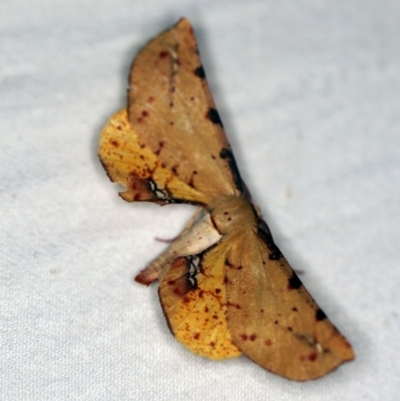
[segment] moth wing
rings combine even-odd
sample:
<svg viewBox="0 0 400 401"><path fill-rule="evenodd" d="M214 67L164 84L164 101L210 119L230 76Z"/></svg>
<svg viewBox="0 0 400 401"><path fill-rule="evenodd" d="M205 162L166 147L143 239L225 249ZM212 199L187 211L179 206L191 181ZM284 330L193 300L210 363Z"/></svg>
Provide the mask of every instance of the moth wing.
<svg viewBox="0 0 400 401"><path fill-rule="evenodd" d="M177 24L152 40L141 50L134 61L131 69L128 112L130 124L141 140L159 159L170 171L174 171L181 181L192 187L209 199L224 195L237 194L243 191L241 180L225 133L206 81L193 30L187 19L181 19Z"/></svg>
<svg viewBox="0 0 400 401"><path fill-rule="evenodd" d="M228 329L226 317L227 312L226 299L226 291L224 282L225 270L224 262L227 245L222 241L200 254L176 258L166 270L165 274L160 278L159 294L164 313L167 319L170 329L177 339L194 353L203 356L213 359L223 359L237 356L241 354L238 348L231 342L231 335Z"/></svg>
<svg viewBox="0 0 400 401"><path fill-rule="evenodd" d="M266 230L259 229L259 235L253 231L237 235L231 239L230 248L227 253L226 265L228 312L228 326L234 343L245 355L264 368L289 379L300 381L318 378L334 369L343 362L353 359L354 354L350 344L337 330L318 306L274 243L265 223Z"/></svg>
<svg viewBox="0 0 400 401"><path fill-rule="evenodd" d="M133 130L128 120L127 111L124 109L113 115L103 129L100 137L99 150L99 157L111 180L121 184L125 187L125 191L120 193L121 197L127 201L150 201L161 204L173 202L205 203L206 199L202 193L184 182L172 171L164 166L157 156L139 140L137 133Z"/></svg>

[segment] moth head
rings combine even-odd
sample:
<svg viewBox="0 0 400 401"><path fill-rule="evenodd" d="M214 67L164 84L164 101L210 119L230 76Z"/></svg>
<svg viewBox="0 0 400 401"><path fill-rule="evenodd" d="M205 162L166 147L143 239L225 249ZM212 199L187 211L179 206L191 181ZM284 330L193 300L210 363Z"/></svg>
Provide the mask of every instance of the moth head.
<svg viewBox="0 0 400 401"><path fill-rule="evenodd" d="M251 205L245 198L237 196L225 196L227 197L222 197L215 200L209 205L209 208L212 220L217 229L222 235L232 231L242 230L247 228L256 227L256 218L253 207Z"/></svg>

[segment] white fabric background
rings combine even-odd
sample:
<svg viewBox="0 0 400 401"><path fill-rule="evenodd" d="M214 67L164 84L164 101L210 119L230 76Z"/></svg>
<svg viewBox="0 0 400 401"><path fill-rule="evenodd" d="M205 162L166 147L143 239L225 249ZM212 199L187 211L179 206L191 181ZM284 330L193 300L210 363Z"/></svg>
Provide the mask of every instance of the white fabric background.
<svg viewBox="0 0 400 401"><path fill-rule="evenodd" d="M0 400L307 400L396 400L400 390L400 248L399 244L400 168L400 3L396 0L363 0L343 1L303 0L265 1L91 0L45 1L2 0L0 7L0 224ZM265 371L245 358L216 363L193 355L174 340L163 318L155 286L146 288L132 282L134 275L166 245L155 241L155 237L173 238L193 211L189 206L160 207L148 204L126 204L117 195L117 186L109 182L96 156L99 132L109 116L124 105L130 61L142 45L182 16L187 16L195 26L209 82L244 177L271 228L277 243L295 268L303 271L302 280L328 315L353 344L358 358L322 379L305 383L293 383Z"/></svg>

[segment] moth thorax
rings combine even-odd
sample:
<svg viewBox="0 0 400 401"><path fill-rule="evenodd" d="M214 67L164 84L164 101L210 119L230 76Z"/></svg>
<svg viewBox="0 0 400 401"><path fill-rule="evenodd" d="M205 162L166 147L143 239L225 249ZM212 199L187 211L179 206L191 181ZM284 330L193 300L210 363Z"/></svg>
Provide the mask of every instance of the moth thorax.
<svg viewBox="0 0 400 401"><path fill-rule="evenodd" d="M209 208L213 222L220 233L225 234L233 230L244 229L248 227L256 227L256 217L252 206L245 198L238 196L227 196L216 199L210 203Z"/></svg>

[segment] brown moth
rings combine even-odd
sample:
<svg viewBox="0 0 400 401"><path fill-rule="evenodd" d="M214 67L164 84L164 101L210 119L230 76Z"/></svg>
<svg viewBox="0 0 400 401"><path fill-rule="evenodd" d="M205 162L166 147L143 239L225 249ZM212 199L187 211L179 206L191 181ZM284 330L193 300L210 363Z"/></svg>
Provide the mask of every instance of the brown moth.
<svg viewBox="0 0 400 401"><path fill-rule="evenodd" d="M112 116L101 133L99 156L111 180L122 184L126 190L119 195L126 201L149 201L164 205L172 203L190 203L200 207L181 233L162 254L137 275L136 281L147 285L159 279L159 294L163 310L171 330L178 340L196 354L214 359L223 359L243 354L266 369L289 379L303 381L323 376L344 362L354 359L352 347L329 320L307 291L274 242L269 228L252 202L238 169L206 81L193 30L188 20L182 18L178 23L149 42L138 54L131 68L128 107Z"/></svg>

